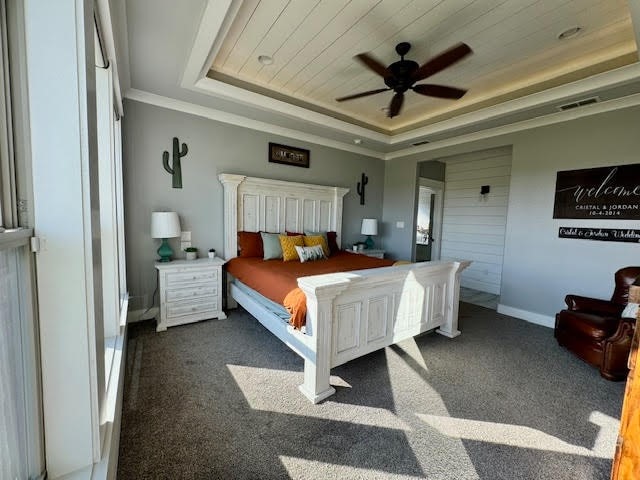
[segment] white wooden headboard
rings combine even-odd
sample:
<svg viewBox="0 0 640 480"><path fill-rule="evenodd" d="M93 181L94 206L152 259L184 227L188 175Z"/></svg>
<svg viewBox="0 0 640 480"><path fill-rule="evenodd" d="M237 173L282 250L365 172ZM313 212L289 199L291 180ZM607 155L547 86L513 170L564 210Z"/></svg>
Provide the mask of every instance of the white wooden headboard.
<svg viewBox="0 0 640 480"><path fill-rule="evenodd" d="M350 189L332 186L324 186L258 178L232 174L220 174L219 179L224 188L224 256L228 260L237 256L237 231L284 233L286 231L301 232L305 230L318 231L336 231L339 246L341 237L343 197Z"/></svg>

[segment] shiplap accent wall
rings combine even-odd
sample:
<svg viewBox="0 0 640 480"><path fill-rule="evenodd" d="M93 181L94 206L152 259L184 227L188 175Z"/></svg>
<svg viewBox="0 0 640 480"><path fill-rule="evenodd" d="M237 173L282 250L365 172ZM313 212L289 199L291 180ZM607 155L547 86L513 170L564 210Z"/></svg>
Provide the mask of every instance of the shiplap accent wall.
<svg viewBox="0 0 640 480"><path fill-rule="evenodd" d="M461 286L499 295L501 282L512 158L511 147L503 147L446 158L444 209L443 213L442 258L470 259L474 262L462 274ZM490 192L483 200L480 195L481 185L490 185Z"/></svg>

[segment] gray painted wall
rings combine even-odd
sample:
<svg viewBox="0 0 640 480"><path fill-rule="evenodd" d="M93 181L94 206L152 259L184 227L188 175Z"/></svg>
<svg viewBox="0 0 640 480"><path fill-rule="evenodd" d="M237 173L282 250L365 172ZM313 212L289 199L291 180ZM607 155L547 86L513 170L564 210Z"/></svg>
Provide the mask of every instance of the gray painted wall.
<svg viewBox="0 0 640 480"><path fill-rule="evenodd" d="M438 161L426 161L419 164L419 176L421 177L439 181L444 181L445 179L446 164L442 162Z"/></svg>
<svg viewBox="0 0 640 480"><path fill-rule="evenodd" d="M415 205L415 191L418 162L501 146L513 145L513 156L500 304L549 317L562 308L564 294L573 293L602 297L611 296L613 272L623 266L640 263L639 245L616 243L558 239L558 226L606 226L610 228L640 228L640 221L560 221L552 219L552 212L556 171L636 162L640 161L640 138L638 131L640 108L635 107L550 126L418 154L392 161L386 170L384 195L383 222L387 227L384 238L385 249L392 257L401 258L410 256L413 240L412 224ZM404 228L396 228L397 221L405 222Z"/></svg>
<svg viewBox="0 0 640 480"><path fill-rule="evenodd" d="M151 212L157 210L173 210L179 213L183 230L192 230L192 244L199 248L202 256L211 247L223 254L223 199L222 188L217 178L218 173L234 173L260 177L344 187L351 189L344 199L342 246L361 240L360 230L362 218L381 218L382 209L385 161L220 123L207 119L142 103L126 100L123 128L127 266L128 287L131 297L131 309L149 307L156 282L155 270L153 266L159 241L151 238L149 233ZM268 141L310 149L310 169L269 163L267 159ZM171 188L171 177L162 167L162 154L164 150L172 151L172 139L175 135L189 146L189 154L182 158L183 189ZM363 171L369 179L366 189L366 205L361 205L355 188ZM173 250L179 252L179 238L170 241ZM376 244L382 246L380 239L376 239Z"/></svg>
<svg viewBox="0 0 640 480"><path fill-rule="evenodd" d="M613 290L613 274L619 268L630 265L640 265L640 246L636 244L567 239L558 239L558 227L563 226L576 226L614 228L640 228L640 220L556 220L552 219L556 176L557 171L640 162L640 138L637 133L640 122L640 110L636 108L583 119L558 126L542 128L520 137L514 147L505 247L501 299L500 304L549 316L554 315L563 305L564 296L569 293L608 298Z"/></svg>

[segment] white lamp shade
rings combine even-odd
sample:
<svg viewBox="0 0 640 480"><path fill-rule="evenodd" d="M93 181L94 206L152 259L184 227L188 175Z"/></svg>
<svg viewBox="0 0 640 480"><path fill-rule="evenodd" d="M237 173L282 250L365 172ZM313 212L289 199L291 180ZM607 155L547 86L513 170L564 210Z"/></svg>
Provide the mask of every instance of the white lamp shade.
<svg viewBox="0 0 640 480"><path fill-rule="evenodd" d="M377 219L363 219L362 221L361 234L364 235L377 235L378 231L378 226Z"/></svg>
<svg viewBox="0 0 640 480"><path fill-rule="evenodd" d="M179 237L181 234L181 228L178 215L176 212L152 212L151 223L151 238L170 238Z"/></svg>

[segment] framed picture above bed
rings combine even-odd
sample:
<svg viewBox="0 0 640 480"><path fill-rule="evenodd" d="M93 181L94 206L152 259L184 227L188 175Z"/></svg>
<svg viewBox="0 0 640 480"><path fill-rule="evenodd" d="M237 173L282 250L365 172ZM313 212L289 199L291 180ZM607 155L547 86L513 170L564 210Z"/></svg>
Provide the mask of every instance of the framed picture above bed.
<svg viewBox="0 0 640 480"><path fill-rule="evenodd" d="M269 162L308 168L310 164L310 154L309 150L293 147L283 145L269 142L269 154L268 156Z"/></svg>

